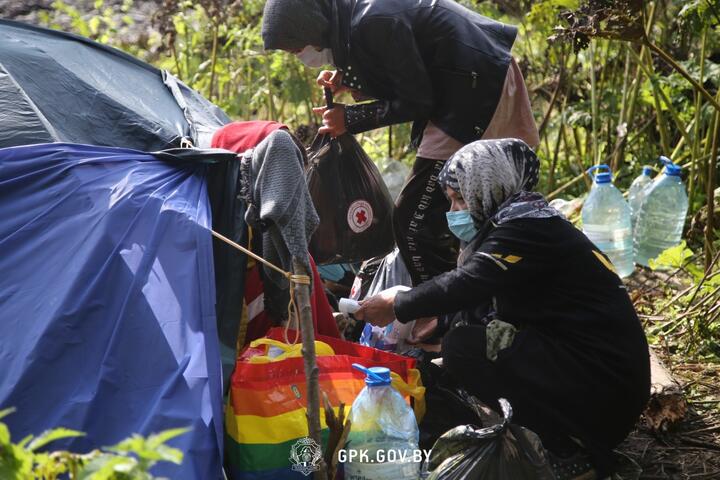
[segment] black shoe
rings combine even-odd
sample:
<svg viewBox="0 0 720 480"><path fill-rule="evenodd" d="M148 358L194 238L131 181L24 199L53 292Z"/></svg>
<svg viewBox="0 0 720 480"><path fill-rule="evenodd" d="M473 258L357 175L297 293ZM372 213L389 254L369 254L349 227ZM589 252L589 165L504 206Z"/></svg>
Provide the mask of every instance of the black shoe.
<svg viewBox="0 0 720 480"><path fill-rule="evenodd" d="M556 480L600 480L588 454L583 451L579 451L567 457L561 457L547 450L547 455L549 459L555 475Z"/></svg>

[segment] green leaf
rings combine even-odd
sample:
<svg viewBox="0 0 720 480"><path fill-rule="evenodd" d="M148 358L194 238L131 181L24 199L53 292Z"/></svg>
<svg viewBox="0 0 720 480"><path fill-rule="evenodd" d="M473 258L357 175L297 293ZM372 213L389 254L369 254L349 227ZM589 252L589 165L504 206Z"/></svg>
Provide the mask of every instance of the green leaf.
<svg viewBox="0 0 720 480"><path fill-rule="evenodd" d="M65 438L85 436L85 433L65 428L57 428L55 429L44 432L32 441L27 448L30 451L34 451L44 446L53 441Z"/></svg>
<svg viewBox="0 0 720 480"><path fill-rule="evenodd" d="M18 441L17 446L21 448L25 448L26 446L34 437L32 434L29 434L19 442Z"/></svg>
<svg viewBox="0 0 720 480"><path fill-rule="evenodd" d="M9 430L5 424L1 423L0 424L0 446L3 446L10 445L10 442L11 438Z"/></svg>
<svg viewBox="0 0 720 480"><path fill-rule="evenodd" d="M183 453L181 450L164 445L161 445L156 448L157 453L159 454L160 460L174 463L178 465L182 464L183 457Z"/></svg>
<svg viewBox="0 0 720 480"><path fill-rule="evenodd" d="M32 455L20 448L14 445L0 449L0 479L5 480L27 480L34 477L31 475L32 465Z"/></svg>
<svg viewBox="0 0 720 480"><path fill-rule="evenodd" d="M78 473L78 480L118 480L122 478L128 478L127 474L132 472L137 466L137 460L132 457L116 456L108 454L103 454L90 461L82 467ZM126 474L122 476L116 475L119 473Z"/></svg>
<svg viewBox="0 0 720 480"><path fill-rule="evenodd" d="M688 249L684 240L680 244L665 250L657 258L649 260L649 265L652 270L666 268L679 268L685 265L690 258L694 255L692 250Z"/></svg>
<svg viewBox="0 0 720 480"><path fill-rule="evenodd" d="M11 407L1 410L0 411L0 419L1 419L15 412L17 408Z"/></svg>
<svg viewBox="0 0 720 480"><path fill-rule="evenodd" d="M191 428L177 428L163 431L159 433L149 436L147 442L151 448L159 446L174 438L184 434L192 430Z"/></svg>
<svg viewBox="0 0 720 480"><path fill-rule="evenodd" d="M100 18L96 16L93 16L88 22L88 27L90 31L93 35L98 33L101 22Z"/></svg>

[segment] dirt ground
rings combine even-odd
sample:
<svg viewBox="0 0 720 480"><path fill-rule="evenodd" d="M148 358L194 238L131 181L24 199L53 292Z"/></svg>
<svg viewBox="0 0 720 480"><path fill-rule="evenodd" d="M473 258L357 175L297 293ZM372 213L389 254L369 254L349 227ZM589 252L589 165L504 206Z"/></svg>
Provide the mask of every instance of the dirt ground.
<svg viewBox="0 0 720 480"><path fill-rule="evenodd" d="M672 364L666 356L663 360L684 388L689 406L689 412L685 419L667 432L660 434L650 432L642 419L637 428L620 447L619 452L626 457L621 460L623 467L616 478L624 480L651 480L720 479L720 365L713 365L680 362Z"/></svg>
<svg viewBox="0 0 720 480"><path fill-rule="evenodd" d="M617 476L616 480L689 480L720 479L720 364L693 361L672 353L667 348L654 350L682 387L688 403L688 413L683 421L670 428L667 432L657 433L651 432L643 418L639 423L638 427L618 449L623 467ZM668 287L680 291L686 284L681 277L640 271L633 275L628 282L629 290L636 306L652 302L653 298L664 297ZM658 311L655 315L641 315L641 319L647 324L663 314Z"/></svg>

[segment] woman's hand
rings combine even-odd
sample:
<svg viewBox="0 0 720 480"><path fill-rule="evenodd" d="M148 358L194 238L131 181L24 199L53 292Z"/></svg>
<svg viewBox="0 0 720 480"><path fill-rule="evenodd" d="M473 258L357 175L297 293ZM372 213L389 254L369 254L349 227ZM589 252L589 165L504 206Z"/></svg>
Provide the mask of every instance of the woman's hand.
<svg viewBox="0 0 720 480"><path fill-rule="evenodd" d="M391 291L387 290L379 293L360 302L360 309L353 316L359 320L364 320L376 326L383 327L393 322L395 318L394 307L394 301L397 291Z"/></svg>
<svg viewBox="0 0 720 480"><path fill-rule="evenodd" d="M321 134L328 134L332 137L336 137L343 134L347 131L345 123L345 106L341 104L337 104L331 109L327 109L327 107L319 107L313 108L314 114L322 115L323 121L323 125L317 132Z"/></svg>
<svg viewBox="0 0 720 480"><path fill-rule="evenodd" d="M438 317L426 317L424 318L416 319L415 323L409 336L407 339L407 344L418 344L429 338L434 332L438 324Z"/></svg>
<svg viewBox="0 0 720 480"><path fill-rule="evenodd" d="M343 87L342 82L343 74L337 71L333 71L323 70L317 78L317 84L324 88L326 87L330 89L334 94L340 93L348 89L344 85Z"/></svg>

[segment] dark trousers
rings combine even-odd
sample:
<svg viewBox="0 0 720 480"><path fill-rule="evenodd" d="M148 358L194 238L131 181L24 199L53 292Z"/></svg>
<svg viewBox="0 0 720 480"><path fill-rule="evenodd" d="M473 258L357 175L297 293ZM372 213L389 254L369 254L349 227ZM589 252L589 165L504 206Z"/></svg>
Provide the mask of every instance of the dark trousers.
<svg viewBox="0 0 720 480"><path fill-rule="evenodd" d="M488 360L486 354L486 327L481 325L457 326L443 338L442 355L446 371L457 384L486 404L497 409L497 398L507 398L514 410L513 422L531 429L538 434L546 448L559 454L577 449L577 445L570 438L580 439L600 472L609 473L613 467L612 449L632 430L643 409L648 393L642 389L626 389L614 379L614 374L607 375L608 368L601 360L591 367L581 364L575 353L531 329L519 330L510 348L501 350L496 361Z"/></svg>
<svg viewBox="0 0 720 480"><path fill-rule="evenodd" d="M415 162L409 178L397 199L393 215L393 227L395 240L415 286L440 274L455 268L459 242L455 236L449 231L445 214L450 209L450 204L438 183L438 175L446 161L426 159L419 156Z"/></svg>

